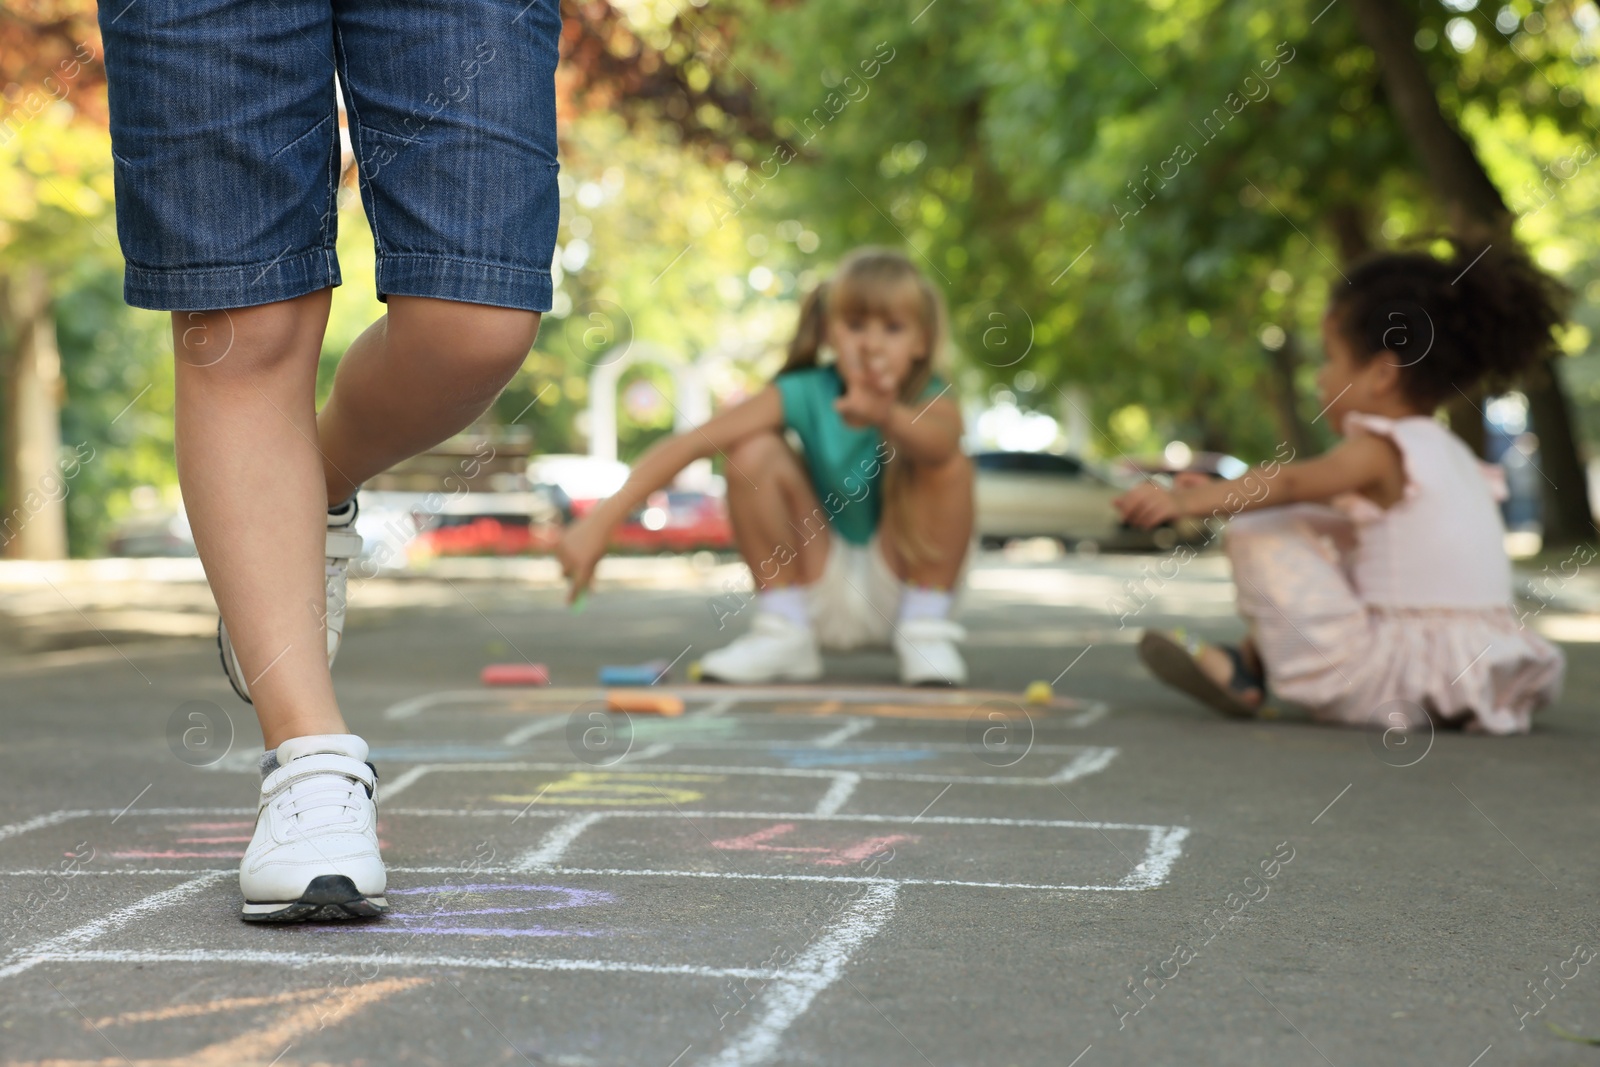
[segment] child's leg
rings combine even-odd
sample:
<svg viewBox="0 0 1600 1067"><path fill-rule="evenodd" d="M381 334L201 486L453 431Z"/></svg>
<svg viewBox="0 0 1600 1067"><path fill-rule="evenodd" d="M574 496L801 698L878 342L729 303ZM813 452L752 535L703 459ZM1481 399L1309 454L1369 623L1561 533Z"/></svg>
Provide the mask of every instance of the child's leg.
<svg viewBox="0 0 1600 1067"><path fill-rule="evenodd" d="M821 577L827 558L829 539L828 517L816 495L802 460L780 435L773 433L755 435L742 441L728 453L727 501L737 547L752 573L758 591L811 584Z"/></svg>
<svg viewBox="0 0 1600 1067"><path fill-rule="evenodd" d="M1239 515L1231 521L1224 543L1233 567L1240 613L1250 626L1250 643L1264 668L1267 681L1276 694L1331 717L1358 700L1369 671L1364 666L1372 633L1365 605L1348 581L1341 545L1349 534L1347 522L1325 507L1290 506Z"/></svg>
<svg viewBox="0 0 1600 1067"><path fill-rule="evenodd" d="M967 456L958 454L941 464L911 466L906 490L885 499L885 514L879 536L884 562L902 584L892 642L898 658L902 683L960 685L967 683L967 668L957 646L966 632L950 618L956 590L971 543L974 520L974 470ZM926 555L908 552L895 538L901 523L919 532L925 542Z"/></svg>
<svg viewBox="0 0 1600 1067"><path fill-rule="evenodd" d="M537 334L540 318L537 312L422 297L390 295L389 310L354 341L339 364L332 393L317 419L329 504L344 502L362 481L454 435L478 418L520 368Z"/></svg>
<svg viewBox="0 0 1600 1067"><path fill-rule="evenodd" d="M893 524L884 523L882 541L885 557L894 573L909 586L948 590L953 588L959 578L972 537L974 526L974 472L970 458L958 453L942 464L934 465L921 464L911 467L909 492L894 505L906 507L910 526L921 532L935 553L931 558L909 561L894 542Z"/></svg>
<svg viewBox="0 0 1600 1067"><path fill-rule="evenodd" d="M316 368L332 291L323 289L293 299L227 311L173 313L176 364L176 458L185 505L209 583L225 619L270 750L291 736L346 733L331 686L322 618L324 599L325 494L314 410Z"/></svg>
<svg viewBox="0 0 1600 1067"><path fill-rule="evenodd" d="M757 608L746 632L731 643L706 654L699 663L705 678L740 684L812 680L821 676L822 664L812 614L814 593L829 561L831 533L827 515L816 496L800 458L779 435L771 433L750 437L728 451L727 502L736 543L757 585ZM744 609L742 602L736 610L716 610L719 629Z"/></svg>

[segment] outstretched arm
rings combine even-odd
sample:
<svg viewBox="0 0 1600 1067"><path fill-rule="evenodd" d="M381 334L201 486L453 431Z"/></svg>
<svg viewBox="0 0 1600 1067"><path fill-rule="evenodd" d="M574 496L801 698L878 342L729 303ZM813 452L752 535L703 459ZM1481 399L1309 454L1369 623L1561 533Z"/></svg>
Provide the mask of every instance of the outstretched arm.
<svg viewBox="0 0 1600 1067"><path fill-rule="evenodd" d="M719 412L701 426L673 434L650 447L636 463L626 483L616 493L602 501L565 533L557 550L565 576L570 579L569 604L590 584L595 566L604 553L613 529L657 491L668 485L689 463L724 451L755 433L777 431L783 427L782 403L776 387L770 385L755 396Z"/></svg>
<svg viewBox="0 0 1600 1067"><path fill-rule="evenodd" d="M1347 439L1321 457L1296 463L1267 463L1234 480L1182 485L1169 490L1147 481L1112 501L1125 523L1147 529L1182 517L1200 517L1220 512L1228 514L1300 502L1325 502L1345 492L1359 492L1401 483L1403 472L1399 452L1388 439L1375 435L1364 434Z"/></svg>

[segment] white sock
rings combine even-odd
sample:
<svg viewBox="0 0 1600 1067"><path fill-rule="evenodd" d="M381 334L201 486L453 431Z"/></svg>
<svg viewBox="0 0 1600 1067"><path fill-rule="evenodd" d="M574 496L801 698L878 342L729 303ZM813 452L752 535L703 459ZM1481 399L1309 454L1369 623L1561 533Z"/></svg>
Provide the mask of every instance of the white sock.
<svg viewBox="0 0 1600 1067"><path fill-rule="evenodd" d="M790 586L765 589L758 592L758 603L761 611L785 618L799 626L809 627L810 623L808 594L806 586Z"/></svg>
<svg viewBox="0 0 1600 1067"><path fill-rule="evenodd" d="M930 587L910 586L904 590L899 610L899 621L906 621L925 618L943 619L948 617L954 598L949 591Z"/></svg>

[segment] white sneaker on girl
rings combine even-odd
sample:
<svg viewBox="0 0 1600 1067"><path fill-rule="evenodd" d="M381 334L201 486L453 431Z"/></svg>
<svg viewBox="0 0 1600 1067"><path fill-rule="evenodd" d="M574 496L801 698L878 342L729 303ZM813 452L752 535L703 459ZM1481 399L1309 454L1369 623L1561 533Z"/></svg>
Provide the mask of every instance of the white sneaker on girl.
<svg viewBox="0 0 1600 1067"><path fill-rule="evenodd" d="M812 628L775 612L762 611L755 616L749 631L729 644L706 655L701 662L701 676L711 680L740 684L756 684L777 681L811 681L822 677L822 662L817 640Z"/></svg>
<svg viewBox="0 0 1600 1067"><path fill-rule="evenodd" d="M244 897L243 920L258 922L286 922L376 917L386 910L386 874L376 834L375 769L366 759L369 747L358 735L309 735L290 739L262 758L263 773L256 826L240 868L240 884Z"/></svg>
<svg viewBox="0 0 1600 1067"><path fill-rule="evenodd" d="M355 496L344 504L328 511L325 546L325 581L327 656L331 668L341 643L347 605L347 573L349 560L360 554L364 542L354 528L359 506ZM237 695L247 703L252 703L243 669L236 655L223 620L218 621L218 645L224 671Z"/></svg>
<svg viewBox="0 0 1600 1067"><path fill-rule="evenodd" d="M937 685L960 686L967 682L967 669L956 643L966 638L966 629L949 619L940 617L914 617L901 620L895 627L893 645L899 661L901 683L908 685Z"/></svg>

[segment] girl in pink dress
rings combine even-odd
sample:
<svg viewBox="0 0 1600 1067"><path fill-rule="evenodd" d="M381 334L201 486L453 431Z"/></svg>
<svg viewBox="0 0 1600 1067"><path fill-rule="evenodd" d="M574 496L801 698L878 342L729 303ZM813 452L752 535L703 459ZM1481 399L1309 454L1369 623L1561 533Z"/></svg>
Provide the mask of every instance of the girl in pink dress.
<svg viewBox="0 0 1600 1067"><path fill-rule="evenodd" d="M1267 688L1326 722L1406 729L1434 721L1499 734L1528 732L1532 712L1559 696L1565 665L1560 651L1518 621L1497 500L1504 497L1503 480L1433 416L1440 405L1484 380L1507 381L1548 354L1560 316L1560 293L1524 259L1489 252L1474 260L1459 252L1452 262L1421 253L1383 255L1355 269L1335 291L1321 324L1326 358L1317 380L1325 413L1343 433L1343 441L1323 456L1299 462L1269 463L1229 482L1185 481L1171 490L1146 482L1114 502L1126 522L1146 528L1184 516L1230 520L1225 541L1249 635L1239 646L1206 644L1177 633L1145 632L1140 657L1164 681L1226 713L1249 717L1261 707Z"/></svg>

